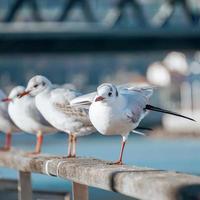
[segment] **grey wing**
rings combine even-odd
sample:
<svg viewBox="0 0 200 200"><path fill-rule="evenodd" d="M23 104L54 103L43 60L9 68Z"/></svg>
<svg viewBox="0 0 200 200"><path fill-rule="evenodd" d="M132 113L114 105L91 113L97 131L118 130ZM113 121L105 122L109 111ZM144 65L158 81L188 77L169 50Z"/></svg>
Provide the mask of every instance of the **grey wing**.
<svg viewBox="0 0 200 200"><path fill-rule="evenodd" d="M54 104L56 108L57 109L63 113L67 116L75 121L80 122L85 126L90 126L92 125L89 119L88 110L88 109L76 107L71 106L67 104L62 104L56 103Z"/></svg>
<svg viewBox="0 0 200 200"><path fill-rule="evenodd" d="M145 108L149 101L149 94L144 91L132 91L126 94L123 94L127 100L127 107L126 114L127 118L131 120L134 123L140 122L141 119L145 116L146 112Z"/></svg>
<svg viewBox="0 0 200 200"><path fill-rule="evenodd" d="M134 87L122 88L120 91L120 93L131 94L133 91L133 95L135 92L137 96L137 94L140 96L144 96L149 99L152 95L153 93L154 87L150 86L147 86L143 87Z"/></svg>
<svg viewBox="0 0 200 200"><path fill-rule="evenodd" d="M76 121L80 121L84 123L85 124L91 124L89 118L88 113L88 109L84 108L81 108L73 106L70 105L70 101L76 98L80 93L77 92L73 90L60 89L58 90L52 91L51 98L52 103L55 107L58 110L70 118Z"/></svg>
<svg viewBox="0 0 200 200"><path fill-rule="evenodd" d="M89 109L89 107L93 101L97 93L95 92L91 92L93 93L89 93L84 95L79 96L75 98L70 101L70 105L80 107Z"/></svg>

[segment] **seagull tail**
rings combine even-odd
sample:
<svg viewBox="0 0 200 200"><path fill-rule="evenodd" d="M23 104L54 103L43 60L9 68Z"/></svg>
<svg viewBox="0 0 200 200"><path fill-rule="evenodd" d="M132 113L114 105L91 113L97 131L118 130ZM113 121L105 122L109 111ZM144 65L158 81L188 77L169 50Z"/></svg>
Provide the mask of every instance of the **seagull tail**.
<svg viewBox="0 0 200 200"><path fill-rule="evenodd" d="M153 129L145 127L138 126L136 129L140 130L153 131Z"/></svg>
<svg viewBox="0 0 200 200"><path fill-rule="evenodd" d="M145 108L145 109L158 112L164 113L177 116L180 117L190 120L195 122L197 121L189 117L179 114L175 112L174 112L164 109L157 107L147 104Z"/></svg>
<svg viewBox="0 0 200 200"><path fill-rule="evenodd" d="M130 131L132 132L139 135L146 136L146 134L139 131L134 130Z"/></svg>

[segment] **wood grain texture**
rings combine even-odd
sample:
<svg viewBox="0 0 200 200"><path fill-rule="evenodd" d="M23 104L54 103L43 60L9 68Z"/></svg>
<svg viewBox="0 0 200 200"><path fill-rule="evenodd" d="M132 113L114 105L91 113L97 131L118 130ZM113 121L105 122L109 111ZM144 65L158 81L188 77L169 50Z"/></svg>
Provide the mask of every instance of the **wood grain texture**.
<svg viewBox="0 0 200 200"><path fill-rule="evenodd" d="M73 192L72 190L73 196L73 200L87 200L89 199L88 192L88 186L86 185L81 184L74 182L73 183Z"/></svg>
<svg viewBox="0 0 200 200"><path fill-rule="evenodd" d="M18 190L18 199L21 200L32 200L32 188L31 177L31 173L29 172L25 172L19 171L19 175Z"/></svg>
<svg viewBox="0 0 200 200"><path fill-rule="evenodd" d="M23 152L14 149L9 152L0 152L0 166L11 168L13 168L19 171L41 173L60 177L77 183L120 193L133 197L146 200L162 199L163 200L184 199L185 197L192 198L200 196L200 177L191 175L169 171L158 170L141 167L123 165L123 166L112 165L108 162L92 158L69 158L58 156L42 155L31 157L29 157Z"/></svg>

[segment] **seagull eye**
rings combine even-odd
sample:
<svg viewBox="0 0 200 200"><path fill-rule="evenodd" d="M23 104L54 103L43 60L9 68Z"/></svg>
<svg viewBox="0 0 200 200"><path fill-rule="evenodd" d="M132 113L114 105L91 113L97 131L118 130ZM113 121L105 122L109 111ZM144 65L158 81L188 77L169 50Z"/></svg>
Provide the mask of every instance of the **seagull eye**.
<svg viewBox="0 0 200 200"><path fill-rule="evenodd" d="M112 92L109 92L108 95L109 97L112 96Z"/></svg>
<svg viewBox="0 0 200 200"><path fill-rule="evenodd" d="M19 93L18 92L17 97L20 97L22 95Z"/></svg>
<svg viewBox="0 0 200 200"><path fill-rule="evenodd" d="M37 88L38 86L38 84L34 85L34 88Z"/></svg>

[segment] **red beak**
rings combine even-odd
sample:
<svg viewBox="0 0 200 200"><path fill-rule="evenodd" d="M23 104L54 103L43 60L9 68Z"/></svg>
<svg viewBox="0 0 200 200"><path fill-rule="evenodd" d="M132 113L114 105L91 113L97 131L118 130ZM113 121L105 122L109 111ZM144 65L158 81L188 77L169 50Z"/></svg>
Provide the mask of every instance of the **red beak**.
<svg viewBox="0 0 200 200"><path fill-rule="evenodd" d="M97 96L99 97L96 97L95 102L104 100L105 98L101 96Z"/></svg>
<svg viewBox="0 0 200 200"><path fill-rule="evenodd" d="M25 92L21 93L19 98L23 98L22 97L27 95L32 91L23 91Z"/></svg>
<svg viewBox="0 0 200 200"><path fill-rule="evenodd" d="M12 99L7 97L7 98L2 99L1 101L4 102L8 102L12 101Z"/></svg>

